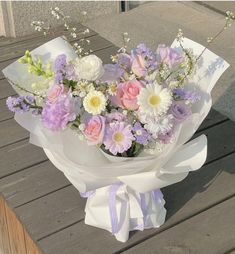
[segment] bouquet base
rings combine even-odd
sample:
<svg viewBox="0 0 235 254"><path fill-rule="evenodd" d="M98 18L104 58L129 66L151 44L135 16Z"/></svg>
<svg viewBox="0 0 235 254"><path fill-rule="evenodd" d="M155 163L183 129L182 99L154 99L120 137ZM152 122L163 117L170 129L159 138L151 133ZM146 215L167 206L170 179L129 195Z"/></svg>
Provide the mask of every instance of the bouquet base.
<svg viewBox="0 0 235 254"><path fill-rule="evenodd" d="M94 191L82 194L83 197L88 197L85 210L86 214L85 219L86 224L107 230L113 234L118 241L125 242L128 240L130 231L137 230L143 230L149 228L158 228L165 222L166 210L164 207L165 201L163 198L162 192L158 189L147 193L139 193L121 183L117 183L106 187L100 188Z"/></svg>

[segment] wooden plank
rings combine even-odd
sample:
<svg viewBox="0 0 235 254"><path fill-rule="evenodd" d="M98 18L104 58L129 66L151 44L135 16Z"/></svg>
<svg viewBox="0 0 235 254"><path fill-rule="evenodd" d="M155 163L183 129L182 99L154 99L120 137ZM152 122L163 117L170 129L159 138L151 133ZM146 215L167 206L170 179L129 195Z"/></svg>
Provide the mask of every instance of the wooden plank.
<svg viewBox="0 0 235 254"><path fill-rule="evenodd" d="M42 33L34 32L34 33L20 37L15 38L11 37L5 38L4 39L0 41L0 48L8 47L9 45L18 44L19 44L26 41L32 41L37 40L41 38L45 38L45 40L47 40L49 36L51 38L59 36L62 33L68 34L68 32L64 30L64 28L63 26L59 26L56 28L51 30L52 34L53 35L47 36L45 37ZM74 24L74 25L77 29L77 31L81 31L85 29L85 27L81 24ZM91 32L95 33L95 32L91 30ZM33 28L32 31L33 32Z"/></svg>
<svg viewBox="0 0 235 254"><path fill-rule="evenodd" d="M5 147L1 149L0 150L0 179L7 176L17 172L26 168L44 161L48 159L47 158L42 149L34 145L30 144L28 139L21 141Z"/></svg>
<svg viewBox="0 0 235 254"><path fill-rule="evenodd" d="M5 205L6 209L7 227L8 228L9 238L10 242L11 254L27 254L26 251L25 239L23 226L21 224L17 219L13 211L6 206Z"/></svg>
<svg viewBox="0 0 235 254"><path fill-rule="evenodd" d="M8 47L1 52L1 48L0 51L1 56L0 60L0 64L1 63L10 59L13 59L21 57L24 54L26 50L30 50L30 51L42 45L49 40L47 38L46 42L45 39L43 38L41 39L39 41L39 39L32 43L31 41L28 41L23 44L21 44L13 45L12 47ZM90 35L85 37L90 40L90 43L89 48L91 48L93 50L97 50L111 45L111 43L102 37L98 35L94 34ZM69 41L73 43L79 40L75 39Z"/></svg>
<svg viewBox="0 0 235 254"><path fill-rule="evenodd" d="M198 131L201 131L214 125L224 121L228 118L212 108L211 109L205 120L204 120L198 129Z"/></svg>
<svg viewBox="0 0 235 254"><path fill-rule="evenodd" d="M0 82L0 99L4 99L8 97L8 96L15 95L16 93L6 79L4 78L5 79L1 79Z"/></svg>
<svg viewBox="0 0 235 254"><path fill-rule="evenodd" d="M235 221L234 217L235 205L235 197L234 197L188 220L150 239L123 253L129 254L133 253L137 254L142 253L154 253L158 252L162 254L171 253L198 253L202 254L215 253L224 253L232 247L234 246L235 238L235 229L234 225Z"/></svg>
<svg viewBox="0 0 235 254"><path fill-rule="evenodd" d="M11 254L10 246L9 237L7 226L6 216L5 211L5 202L1 196L0 197L0 253L3 254Z"/></svg>
<svg viewBox="0 0 235 254"><path fill-rule="evenodd" d="M65 187L66 186L70 185L70 183L64 176L62 172L57 169L48 161L40 164L26 169L4 178L0 179L0 192L11 208L16 207L45 195L49 193Z"/></svg>
<svg viewBox="0 0 235 254"><path fill-rule="evenodd" d="M99 246L99 250L97 253L114 253L137 243L142 239L149 237L161 231L173 226L183 220L191 217L222 201L227 197L235 195L235 188L234 184L235 178L235 169L234 165L235 161L235 153L204 167L196 172L192 172L183 182L168 187L163 190L166 203L166 207L168 211L167 220L165 224L160 229L153 229L147 230L133 234L127 243L123 243L117 242L111 234L103 230L96 229L92 227L84 225L84 222L78 223L58 232L53 235L39 241L39 244L44 251L48 254L56 253L59 248L64 250L61 254L69 253L71 254L75 253L78 248L80 253L95 253L93 246L97 246L101 241L103 245ZM48 205L44 214L51 214L50 209L53 209ZM35 220L33 214L31 214L31 221ZM28 214L32 208L28 205ZM69 213L65 216L71 219ZM61 204L61 210L65 209ZM32 228L27 229L31 232ZM44 231L48 230L45 226ZM63 227L67 227L64 223ZM84 240L89 238L89 241Z"/></svg>
<svg viewBox="0 0 235 254"><path fill-rule="evenodd" d="M28 131L19 126L14 119L9 119L11 120L7 120L0 123L0 147L2 147L26 138L30 135L29 134Z"/></svg>
<svg viewBox="0 0 235 254"><path fill-rule="evenodd" d="M30 236L34 239L37 240L46 236L54 233L60 230L66 226L70 225L78 221L83 220L84 216L85 199L80 197L77 189L72 186L68 186L67 188L64 188L46 196L31 202L27 204L15 209L16 214L17 214L25 227L30 232ZM63 205L63 209L62 209L61 202Z"/></svg>
<svg viewBox="0 0 235 254"><path fill-rule="evenodd" d="M10 111L9 110L6 105L6 100L4 99L2 100L0 100L0 122L3 121L13 118L14 114Z"/></svg>
<svg viewBox="0 0 235 254"><path fill-rule="evenodd" d="M206 163L224 156L224 155L234 151L235 149L235 134L234 136L235 123L231 121L226 121L214 126L214 127L205 130L201 132L195 134L193 138L194 138L202 134L206 135L208 139L208 151Z"/></svg>

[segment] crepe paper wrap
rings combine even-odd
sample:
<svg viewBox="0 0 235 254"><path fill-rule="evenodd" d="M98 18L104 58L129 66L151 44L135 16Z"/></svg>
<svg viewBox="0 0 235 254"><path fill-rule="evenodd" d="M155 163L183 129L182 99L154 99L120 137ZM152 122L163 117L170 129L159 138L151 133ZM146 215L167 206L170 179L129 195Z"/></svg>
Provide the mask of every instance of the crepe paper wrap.
<svg viewBox="0 0 235 254"><path fill-rule="evenodd" d="M130 188L126 185L120 182L109 186L97 189L96 194L88 197L85 210L86 214L85 221L86 224L105 229L112 233L119 241L124 242L129 238L129 231L138 230L144 231L142 230L149 228L158 228L165 222L166 210L164 207L165 202L162 193L159 189L145 193L139 193Z"/></svg>
<svg viewBox="0 0 235 254"><path fill-rule="evenodd" d="M15 119L19 124L30 132L30 142L43 148L47 156L56 167L61 170L73 185L88 198L85 211L86 211L85 223L108 230L114 234L118 240L124 242L128 240L129 231L139 229L158 227L164 223L165 218L164 199L160 194L157 200L153 193L159 189L181 181L192 171L199 169L205 162L207 154L207 140L204 134L193 140L189 141L209 112L212 105L211 90L224 71L229 67L228 63L210 51L206 49L198 63L198 69L196 73L186 86L191 87L196 86L201 98L192 108L192 115L179 126L174 142L167 145L163 151L157 155L152 155L142 152L138 157L130 158L112 158L102 153L100 149L94 146L88 146L85 141L81 141L71 129L58 132L53 132L43 127L39 117L33 116L29 113L15 114ZM57 38L30 52L34 56L41 56L43 63L49 60L53 60L58 54L65 53L71 59L77 57L72 48L63 38ZM15 62L3 70L4 75L12 81L27 85L32 82L32 77L28 73L26 67ZM205 47L185 37L182 44L186 48L191 48L195 55L199 55ZM176 39L171 46L175 48L180 47ZM16 91L21 95L21 91Z"/></svg>

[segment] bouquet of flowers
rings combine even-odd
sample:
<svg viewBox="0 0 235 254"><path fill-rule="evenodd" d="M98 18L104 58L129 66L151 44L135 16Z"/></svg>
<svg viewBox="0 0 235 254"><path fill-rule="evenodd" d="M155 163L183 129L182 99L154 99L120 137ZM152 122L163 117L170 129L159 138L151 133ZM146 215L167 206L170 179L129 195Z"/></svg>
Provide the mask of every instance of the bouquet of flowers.
<svg viewBox="0 0 235 254"><path fill-rule="evenodd" d="M229 65L221 58L214 54L206 48L184 37L181 30L171 47L161 44L154 51L142 43L127 53L128 34L124 33L124 45L115 55L111 56L113 63L104 65L101 59L77 45L75 49L62 37L52 40L31 52L27 51L23 57L2 71L20 96L7 98L7 107L15 113L15 120L30 132L30 142L43 148L47 156L57 168L61 170L82 195L87 198L85 223L108 230L114 234L119 241L127 241L130 230L141 230L145 228L158 227L164 223L166 212L161 188L180 181L186 177L189 171L200 169L206 158L206 137L203 135L187 143L209 112L211 105L211 90L219 78ZM225 25L226 29L234 17L229 11ZM215 37L209 39L208 44L214 41Z"/></svg>

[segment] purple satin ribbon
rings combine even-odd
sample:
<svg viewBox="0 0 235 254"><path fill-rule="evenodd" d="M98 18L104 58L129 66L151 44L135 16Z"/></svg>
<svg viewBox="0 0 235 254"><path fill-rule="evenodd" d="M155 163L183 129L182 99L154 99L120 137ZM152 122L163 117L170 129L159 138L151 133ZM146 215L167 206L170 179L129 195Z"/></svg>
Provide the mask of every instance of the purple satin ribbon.
<svg viewBox="0 0 235 254"><path fill-rule="evenodd" d="M119 224L117 212L116 207L116 195L118 190L123 183L119 182L116 183L110 186L109 191L109 209L111 224L111 231L113 235L119 232ZM135 227L135 230L141 230L143 231L147 214L147 205L144 193L140 193L140 204L143 215L143 219L144 223L140 224ZM154 201L157 202L161 202L163 195L160 190L161 189L157 189L152 191L151 190L151 195ZM95 191L87 191L89 192L80 193L81 197L86 198L87 198L95 194Z"/></svg>
<svg viewBox="0 0 235 254"><path fill-rule="evenodd" d="M118 223L118 219L116 207L116 194L119 188L122 184L123 183L119 182L118 183L111 185L109 189L109 209L111 224L111 230L113 235L117 233L119 230Z"/></svg>
<svg viewBox="0 0 235 254"><path fill-rule="evenodd" d="M95 194L95 190L91 190L93 191L81 192L80 191L80 196L83 198L87 198Z"/></svg>

